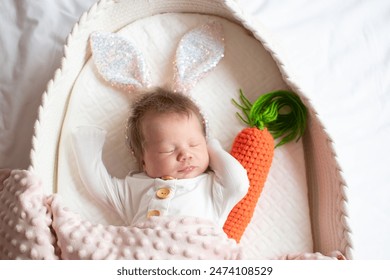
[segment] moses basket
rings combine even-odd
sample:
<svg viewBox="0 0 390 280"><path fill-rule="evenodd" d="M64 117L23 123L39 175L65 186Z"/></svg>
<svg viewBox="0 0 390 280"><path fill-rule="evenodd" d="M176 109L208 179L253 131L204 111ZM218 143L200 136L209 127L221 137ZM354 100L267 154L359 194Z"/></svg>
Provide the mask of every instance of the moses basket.
<svg viewBox="0 0 390 280"><path fill-rule="evenodd" d="M252 219L241 241L250 259L275 258L284 254L305 251L327 253L337 250L351 259L351 248L346 213L345 183L330 139L307 95L284 63L288 58L288 52L282 51L271 35L261 23L261 19L253 19L244 13L235 1L225 0L204 1L168 0L163 1L129 0L101 0L82 16L67 38L61 68L56 71L43 96L34 133L30 169L42 179L46 194L59 193L63 196L70 209L95 222L118 224L118 222L92 203L83 189L73 165L74 160L69 150L69 135L72 128L80 124L90 124L102 127L108 131L103 157L108 170L115 176L123 176L133 164L123 138L124 122L128 113L129 97L97 78L91 58L89 39L92 32L99 31L118 33L136 42L148 58L153 82L158 87L167 83L173 52L178 38L186 31L204 22L216 19L224 26L226 50L224 60L203 80L194 87L194 95L208 113L212 132L228 151L234 137L244 125L234 116L237 109L231 105L231 98L237 98L239 89L243 90L252 101L261 94L276 89L289 89L298 94L308 109L307 129L301 140L277 149L269 177Z"/></svg>

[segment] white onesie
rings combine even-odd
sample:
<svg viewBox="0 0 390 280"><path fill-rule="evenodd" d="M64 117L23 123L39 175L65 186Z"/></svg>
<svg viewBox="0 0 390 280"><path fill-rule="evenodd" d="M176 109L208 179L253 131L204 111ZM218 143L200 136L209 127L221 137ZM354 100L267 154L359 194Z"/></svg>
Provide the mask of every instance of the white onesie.
<svg viewBox="0 0 390 280"><path fill-rule="evenodd" d="M150 178L144 173L130 173L123 179L114 178L109 174L102 161L102 152L106 134L105 130L95 127L80 127L73 131L73 146L81 178L89 193L106 206L112 208L117 212L127 225L131 225L144 221L151 216L192 216L205 218L214 222L222 228L231 210L246 194L249 186L249 182L246 171L241 164L222 148L217 140L213 139L208 141L208 148L210 159L210 166L212 170L190 179L176 179L166 180L159 178Z"/></svg>

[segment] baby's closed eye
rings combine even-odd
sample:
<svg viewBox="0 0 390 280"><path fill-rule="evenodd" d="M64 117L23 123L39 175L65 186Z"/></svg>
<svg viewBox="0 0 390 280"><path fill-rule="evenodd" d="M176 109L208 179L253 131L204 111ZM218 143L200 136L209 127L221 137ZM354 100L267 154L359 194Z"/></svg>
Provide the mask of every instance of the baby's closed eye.
<svg viewBox="0 0 390 280"><path fill-rule="evenodd" d="M173 148L166 148L168 149L163 149L159 150L159 153L162 154L170 154L174 152L176 150Z"/></svg>
<svg viewBox="0 0 390 280"><path fill-rule="evenodd" d="M174 152L174 150L170 151L160 152L160 154L173 154Z"/></svg>

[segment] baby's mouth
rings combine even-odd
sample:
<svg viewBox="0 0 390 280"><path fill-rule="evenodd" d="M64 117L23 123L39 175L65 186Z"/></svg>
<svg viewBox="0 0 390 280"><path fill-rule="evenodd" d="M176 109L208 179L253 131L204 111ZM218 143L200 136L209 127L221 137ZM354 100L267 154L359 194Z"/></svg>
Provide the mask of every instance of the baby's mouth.
<svg viewBox="0 0 390 280"><path fill-rule="evenodd" d="M188 173L193 171L196 167L194 166L186 166L178 171L181 173Z"/></svg>

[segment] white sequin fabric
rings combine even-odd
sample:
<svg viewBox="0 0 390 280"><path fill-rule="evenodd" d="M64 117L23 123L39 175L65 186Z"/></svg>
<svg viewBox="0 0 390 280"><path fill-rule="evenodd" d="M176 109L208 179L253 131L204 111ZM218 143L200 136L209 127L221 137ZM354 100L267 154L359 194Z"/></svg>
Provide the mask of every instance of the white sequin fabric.
<svg viewBox="0 0 390 280"><path fill-rule="evenodd" d="M224 56L224 44L223 29L221 24L214 21L194 29L185 34L180 41L176 53L176 57L174 63L174 73L173 90L188 93L204 75L215 67Z"/></svg>
<svg viewBox="0 0 390 280"><path fill-rule="evenodd" d="M110 33L94 32L91 36L90 41L94 62L100 75L113 86L122 88L129 91L142 88L146 89L151 86L159 86L153 84L150 80L149 70L142 54L130 41L118 34ZM188 94L198 81L205 76L205 74L214 68L224 56L224 44L223 29L221 23L213 21L191 30L183 36L178 45L176 52L175 61L173 62L174 72L173 81L171 87L173 91L177 91Z"/></svg>
<svg viewBox="0 0 390 280"><path fill-rule="evenodd" d="M93 55L94 62L100 75L113 86L123 88L126 90L131 90L139 88L145 88L150 86L150 80L148 70L142 53L135 48L132 43L116 33L108 33L94 32L90 38L91 47Z"/></svg>

